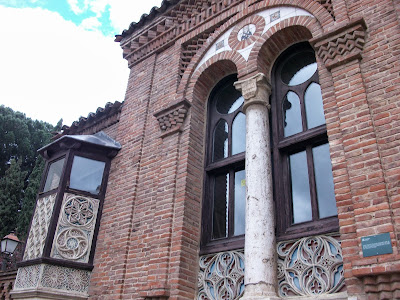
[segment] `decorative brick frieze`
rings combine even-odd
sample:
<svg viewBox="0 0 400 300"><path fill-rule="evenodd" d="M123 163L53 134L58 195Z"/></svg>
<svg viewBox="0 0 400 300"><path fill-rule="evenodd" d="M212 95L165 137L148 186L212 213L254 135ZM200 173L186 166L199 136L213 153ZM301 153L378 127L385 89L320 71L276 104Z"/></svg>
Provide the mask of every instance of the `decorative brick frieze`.
<svg viewBox="0 0 400 300"><path fill-rule="evenodd" d="M366 28L366 24L363 19L359 19L343 27L330 32L319 38L311 40L311 42L316 50L317 54L321 58L325 65L329 70L355 59L361 59L363 55L361 55L365 42Z"/></svg>
<svg viewBox="0 0 400 300"><path fill-rule="evenodd" d="M157 10L165 15L158 21L153 23L150 27L144 28L138 24L132 23L130 29L124 31L121 35L117 35L115 41L121 43L124 58L128 60L130 68L134 65L153 54L162 50L170 46L179 38L197 28L198 26L207 22L234 6L244 2L243 0L208 0L194 1L186 0L175 4L172 9L159 9ZM335 17L331 0L314 0L325 8L335 20ZM220 21L221 24L233 16L226 13ZM250 1L249 6L253 5L260 1ZM154 16L150 17L151 13L148 18L155 18ZM147 23L143 20L143 24ZM211 27L215 27L214 23Z"/></svg>
<svg viewBox="0 0 400 300"><path fill-rule="evenodd" d="M332 0L316 0L316 2L320 3L329 13L333 18L334 19L336 19L335 16L332 3Z"/></svg>
<svg viewBox="0 0 400 300"><path fill-rule="evenodd" d="M180 130L183 123L185 119L190 106L190 104L187 100L183 100L179 102L172 105L171 106L156 113L154 115L158 120L161 132L161 138L166 136L174 133Z"/></svg>

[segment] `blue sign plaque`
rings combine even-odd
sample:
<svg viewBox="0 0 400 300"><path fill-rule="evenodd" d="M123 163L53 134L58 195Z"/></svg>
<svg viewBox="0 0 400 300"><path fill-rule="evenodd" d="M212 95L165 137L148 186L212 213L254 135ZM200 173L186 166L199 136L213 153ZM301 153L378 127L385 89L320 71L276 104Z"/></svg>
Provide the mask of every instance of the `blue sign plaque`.
<svg viewBox="0 0 400 300"><path fill-rule="evenodd" d="M363 257L367 257L386 254L390 254L393 253L391 242L390 235L389 233L384 233L382 234L364 237L361 238Z"/></svg>

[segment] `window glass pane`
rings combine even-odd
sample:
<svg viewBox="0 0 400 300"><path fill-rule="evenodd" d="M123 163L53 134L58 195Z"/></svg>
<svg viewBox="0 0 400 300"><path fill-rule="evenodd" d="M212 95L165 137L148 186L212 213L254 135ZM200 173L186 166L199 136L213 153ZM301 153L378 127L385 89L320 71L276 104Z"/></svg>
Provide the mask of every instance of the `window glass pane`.
<svg viewBox="0 0 400 300"><path fill-rule="evenodd" d="M216 161L220 159L228 157L228 125L225 121L221 120L220 120L216 126L214 131L213 142L213 161Z"/></svg>
<svg viewBox="0 0 400 300"><path fill-rule="evenodd" d="M234 235L240 235L245 234L245 203L246 189L245 170L240 170L242 171L235 172L235 191L234 220Z"/></svg>
<svg viewBox="0 0 400 300"><path fill-rule="evenodd" d="M47 176L43 192L46 192L54 189L58 187L59 185L60 180L64 163L65 159L63 158L61 159L56 161L50 164L49 170Z"/></svg>
<svg viewBox="0 0 400 300"><path fill-rule="evenodd" d="M213 201L214 205L213 210L213 239L223 238L228 236L228 214L229 192L229 174L223 174L215 177L214 197Z"/></svg>
<svg viewBox="0 0 400 300"><path fill-rule="evenodd" d="M296 54L286 61L286 62L282 69L281 74L282 81L290 86L298 85L305 82L313 76L317 69L317 65L314 54L311 52L301 52Z"/></svg>
<svg viewBox="0 0 400 300"><path fill-rule="evenodd" d="M294 224L313 220L312 219L312 214L310 193L309 182L309 177L307 165L307 160L306 153L307 152L303 151L289 156L290 166L292 190L293 221Z"/></svg>
<svg viewBox="0 0 400 300"><path fill-rule="evenodd" d="M245 114L241 113L239 113L235 118L233 122L232 129L232 155L234 155L245 151L246 145L246 119Z"/></svg>
<svg viewBox="0 0 400 300"><path fill-rule="evenodd" d="M306 113L307 125L308 129L316 127L320 125L325 124L325 119L324 115L323 106L322 95L320 85L316 83L312 83L307 89L305 93L305 103Z"/></svg>
<svg viewBox="0 0 400 300"><path fill-rule="evenodd" d="M227 114L231 113L235 111L243 104L244 100L244 98L242 97L240 92L233 86L232 82L228 82L230 83L221 88L215 96L217 98L216 107L218 112L222 114Z"/></svg>
<svg viewBox="0 0 400 300"><path fill-rule="evenodd" d="M329 151L329 144L325 144L313 148L313 156L315 173L315 177L317 193L318 204L319 212L319 217L324 218L337 215L337 211L334 190L333 177L332 173L332 169Z"/></svg>
<svg viewBox="0 0 400 300"><path fill-rule="evenodd" d="M291 91L289 91L285 97L282 104L283 113L284 131L284 136L287 137L293 135L297 133L302 132L303 128L302 127L301 113L300 104L300 100L297 94Z"/></svg>
<svg viewBox="0 0 400 300"><path fill-rule="evenodd" d="M105 162L90 159L78 156L75 156L73 162L70 178L70 188L84 191L89 192L93 194L98 194L100 191L105 165Z"/></svg>

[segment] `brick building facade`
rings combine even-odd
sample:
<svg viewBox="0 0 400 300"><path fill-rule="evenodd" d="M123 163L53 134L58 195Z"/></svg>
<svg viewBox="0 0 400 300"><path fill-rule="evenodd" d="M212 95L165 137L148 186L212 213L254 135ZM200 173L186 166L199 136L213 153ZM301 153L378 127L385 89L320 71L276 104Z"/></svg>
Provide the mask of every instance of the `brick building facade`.
<svg viewBox="0 0 400 300"><path fill-rule="evenodd" d="M64 234L59 216L68 205L69 182L55 188L56 198L51 198L51 189L39 194L38 203L53 203L54 209L47 210L48 220L41 244L27 243L27 252L36 247L44 250L26 257L20 268L14 290L14 298L34 295L40 299L59 293L77 299L160 299L236 299L243 295L245 299L277 299L281 297L331 299L400 299L400 258L398 247L400 236L400 106L398 86L400 82L400 2L393 0L180 0L164 0L160 8L153 10L116 37L131 70L124 102L111 104L65 128L62 137L41 152L50 161L63 151L95 151L89 139L75 144L78 135L89 136L102 131L101 143L110 137L120 144L118 149L107 144L102 153L110 159L109 173L106 164L101 191L98 197L97 223L87 233L92 239L84 251L91 252L84 262L81 257L64 255L58 235ZM48 274L73 274L87 272L72 283L45 281ZM37 282L26 284L26 277L33 272L37 275ZM71 165L67 163L62 172L69 172Z"/></svg>

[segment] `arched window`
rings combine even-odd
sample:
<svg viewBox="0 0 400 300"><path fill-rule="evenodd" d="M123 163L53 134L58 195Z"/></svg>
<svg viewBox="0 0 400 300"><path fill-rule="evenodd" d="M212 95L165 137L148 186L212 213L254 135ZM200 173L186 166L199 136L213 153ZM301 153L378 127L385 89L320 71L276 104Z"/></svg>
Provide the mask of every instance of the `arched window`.
<svg viewBox="0 0 400 300"><path fill-rule="evenodd" d="M279 240L295 238L302 236L336 231L338 228L337 211L334 190L332 172L323 106L322 97L314 51L308 43L301 43L287 49L278 59L273 69L272 79L273 85L271 104L272 126L272 145L274 169L274 187L276 207L277 234Z"/></svg>
<svg viewBox="0 0 400 300"><path fill-rule="evenodd" d="M220 81L211 93L208 103L207 144L205 163L205 187L204 191L201 253L208 253L243 247L245 227L245 194L246 190L244 165L245 149L246 118L242 111L244 99L232 84L238 79L234 74Z"/></svg>

